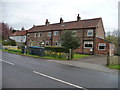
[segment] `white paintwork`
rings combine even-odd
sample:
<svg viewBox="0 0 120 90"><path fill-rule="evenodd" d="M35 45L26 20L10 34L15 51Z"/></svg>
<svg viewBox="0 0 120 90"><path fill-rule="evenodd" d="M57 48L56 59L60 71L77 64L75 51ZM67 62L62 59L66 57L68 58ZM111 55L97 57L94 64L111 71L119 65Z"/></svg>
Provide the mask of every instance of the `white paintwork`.
<svg viewBox="0 0 120 90"><path fill-rule="evenodd" d="M26 35L22 35L24 36L10 36L10 39L15 40L17 42L26 42Z"/></svg>
<svg viewBox="0 0 120 90"><path fill-rule="evenodd" d="M54 77L52 77L48 75L35 71L32 71L35 73L40 75L51 79L65 84L78 88L85 89L83 87L70 83L56 78Z"/></svg>
<svg viewBox="0 0 120 90"><path fill-rule="evenodd" d="M15 64L1 59L0 60L1 61L11 65L15 65Z"/></svg>

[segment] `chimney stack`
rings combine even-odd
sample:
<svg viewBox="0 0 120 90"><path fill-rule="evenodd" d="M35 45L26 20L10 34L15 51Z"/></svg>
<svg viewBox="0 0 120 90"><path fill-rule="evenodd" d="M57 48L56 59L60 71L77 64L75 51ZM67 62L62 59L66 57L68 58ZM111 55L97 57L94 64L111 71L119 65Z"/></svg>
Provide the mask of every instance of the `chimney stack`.
<svg viewBox="0 0 120 90"><path fill-rule="evenodd" d="M81 18L78 13L77 20L78 22Z"/></svg>
<svg viewBox="0 0 120 90"><path fill-rule="evenodd" d="M50 21L49 23L48 19L46 19L45 25L49 25Z"/></svg>
<svg viewBox="0 0 120 90"><path fill-rule="evenodd" d="M61 16L60 21L60 23L63 23L63 20Z"/></svg>
<svg viewBox="0 0 120 90"><path fill-rule="evenodd" d="M21 30L25 30L23 26L21 29Z"/></svg>

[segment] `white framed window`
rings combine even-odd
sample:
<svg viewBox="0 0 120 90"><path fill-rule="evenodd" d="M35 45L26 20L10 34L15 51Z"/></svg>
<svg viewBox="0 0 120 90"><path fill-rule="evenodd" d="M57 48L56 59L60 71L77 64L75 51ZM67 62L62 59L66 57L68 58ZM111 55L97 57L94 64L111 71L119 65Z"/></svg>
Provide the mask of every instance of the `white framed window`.
<svg viewBox="0 0 120 90"><path fill-rule="evenodd" d="M98 48L98 50L105 50L106 48L106 43L99 43Z"/></svg>
<svg viewBox="0 0 120 90"><path fill-rule="evenodd" d="M27 37L29 37L29 34L27 34Z"/></svg>
<svg viewBox="0 0 120 90"><path fill-rule="evenodd" d="M47 47L49 45L49 41L46 41L45 44Z"/></svg>
<svg viewBox="0 0 120 90"><path fill-rule="evenodd" d="M93 48L93 41L85 41L84 44L84 48Z"/></svg>
<svg viewBox="0 0 120 90"><path fill-rule="evenodd" d="M93 36L93 30L92 29L90 30L87 31L87 36Z"/></svg>
<svg viewBox="0 0 120 90"><path fill-rule="evenodd" d="M41 37L43 35L40 33L38 33L38 37Z"/></svg>
<svg viewBox="0 0 120 90"><path fill-rule="evenodd" d="M58 31L54 31L54 35L57 36L58 35Z"/></svg>
<svg viewBox="0 0 120 90"><path fill-rule="evenodd" d="M37 37L37 33L34 33L34 37Z"/></svg>
<svg viewBox="0 0 120 90"><path fill-rule="evenodd" d="M75 31L71 31L74 33L74 36L77 36L77 31L73 30Z"/></svg>
<svg viewBox="0 0 120 90"><path fill-rule="evenodd" d="M55 45L57 46L58 45L58 41L55 41Z"/></svg>
<svg viewBox="0 0 120 90"><path fill-rule="evenodd" d="M48 33L49 38L52 34L51 32L48 32Z"/></svg>

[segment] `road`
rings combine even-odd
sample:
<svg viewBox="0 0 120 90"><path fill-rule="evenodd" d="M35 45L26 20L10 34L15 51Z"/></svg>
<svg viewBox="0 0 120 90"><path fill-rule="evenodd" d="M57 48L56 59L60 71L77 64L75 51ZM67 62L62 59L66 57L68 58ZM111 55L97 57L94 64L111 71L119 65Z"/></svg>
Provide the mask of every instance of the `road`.
<svg viewBox="0 0 120 90"><path fill-rule="evenodd" d="M0 62L2 62L2 87L5 88L84 88L118 88L118 75L101 72L96 71L92 70L75 67L70 66L61 64L54 62L47 61L46 59L42 59L30 57L18 55L12 54L5 52L3 52L3 56L1 61L0 59Z"/></svg>

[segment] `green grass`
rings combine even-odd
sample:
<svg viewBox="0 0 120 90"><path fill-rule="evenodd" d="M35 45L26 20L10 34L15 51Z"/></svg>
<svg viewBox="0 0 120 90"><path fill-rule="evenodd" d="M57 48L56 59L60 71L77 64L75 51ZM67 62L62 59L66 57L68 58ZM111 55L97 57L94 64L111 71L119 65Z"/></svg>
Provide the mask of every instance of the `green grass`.
<svg viewBox="0 0 120 90"><path fill-rule="evenodd" d="M10 50L2 49L2 51L9 52L10 53L22 55L21 50Z"/></svg>
<svg viewBox="0 0 120 90"><path fill-rule="evenodd" d="M8 52L9 53L21 55L33 57L40 58L48 59L61 60L68 60L66 58L62 58L49 56L41 56L35 55L25 54L21 53L21 50L13 50L3 49L2 51ZM81 58L89 56L89 55L75 54L74 53L74 58L73 59Z"/></svg>
<svg viewBox="0 0 120 90"><path fill-rule="evenodd" d="M109 65L108 67L112 69L116 69L120 70L120 65Z"/></svg>
<svg viewBox="0 0 120 90"><path fill-rule="evenodd" d="M60 60L67 60L64 58L60 58L47 56L45 56L42 58L49 59Z"/></svg>
<svg viewBox="0 0 120 90"><path fill-rule="evenodd" d="M86 57L90 56L90 55L78 54L74 54L74 58L72 59L76 59Z"/></svg>
<svg viewBox="0 0 120 90"><path fill-rule="evenodd" d="M1 50L9 53L21 55L33 57L40 58L49 59L62 60L67 60L64 58L60 58L48 56L41 56L35 55L25 54L21 53L21 50L7 50L9 49L5 50L7 49L3 49Z"/></svg>

